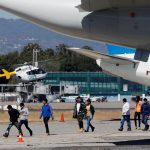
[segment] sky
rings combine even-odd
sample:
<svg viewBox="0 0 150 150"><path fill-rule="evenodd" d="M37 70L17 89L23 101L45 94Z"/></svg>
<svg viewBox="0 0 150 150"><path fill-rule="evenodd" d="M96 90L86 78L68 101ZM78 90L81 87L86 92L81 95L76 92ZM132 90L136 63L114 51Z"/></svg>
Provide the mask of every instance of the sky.
<svg viewBox="0 0 150 150"><path fill-rule="evenodd" d="M11 19L17 19L18 17L11 14L5 12L1 10L0 11L0 18Z"/></svg>

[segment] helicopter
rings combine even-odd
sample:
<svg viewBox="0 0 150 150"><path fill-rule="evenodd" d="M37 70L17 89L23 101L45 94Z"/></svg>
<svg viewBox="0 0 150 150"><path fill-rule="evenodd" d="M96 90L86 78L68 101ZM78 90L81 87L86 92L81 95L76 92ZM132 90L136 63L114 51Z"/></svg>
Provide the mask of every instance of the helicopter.
<svg viewBox="0 0 150 150"><path fill-rule="evenodd" d="M14 70L16 77L24 83L32 82L37 81L39 81L45 78L47 74L44 70L34 66L30 65L25 65L20 67L19 67Z"/></svg>
<svg viewBox="0 0 150 150"><path fill-rule="evenodd" d="M4 69L1 70L0 74L0 78L6 81L9 81L12 77L13 76L15 75L21 82L26 83L32 82L39 81L45 78L47 74L44 70L34 66L30 65L24 65L22 66L21 66L15 69L14 71L10 72Z"/></svg>

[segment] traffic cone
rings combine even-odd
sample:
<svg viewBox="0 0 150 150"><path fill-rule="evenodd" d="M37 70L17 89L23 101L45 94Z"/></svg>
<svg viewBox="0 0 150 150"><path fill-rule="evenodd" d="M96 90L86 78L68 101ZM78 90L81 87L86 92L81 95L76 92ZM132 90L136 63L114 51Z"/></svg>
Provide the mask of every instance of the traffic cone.
<svg viewBox="0 0 150 150"><path fill-rule="evenodd" d="M20 132L18 139L18 142L24 142L23 138Z"/></svg>
<svg viewBox="0 0 150 150"><path fill-rule="evenodd" d="M60 118L60 122L65 122L64 118L64 114L62 113Z"/></svg>

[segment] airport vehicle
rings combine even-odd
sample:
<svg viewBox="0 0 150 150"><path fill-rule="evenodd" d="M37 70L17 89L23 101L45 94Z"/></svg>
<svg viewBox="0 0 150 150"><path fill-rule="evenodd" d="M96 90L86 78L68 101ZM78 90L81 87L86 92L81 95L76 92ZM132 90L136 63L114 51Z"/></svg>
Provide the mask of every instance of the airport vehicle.
<svg viewBox="0 0 150 150"><path fill-rule="evenodd" d="M76 98L80 95L76 94L63 94L60 98L60 102L75 102Z"/></svg>
<svg viewBox="0 0 150 150"><path fill-rule="evenodd" d="M90 97L92 102L108 102L107 97L105 96L92 96Z"/></svg>
<svg viewBox="0 0 150 150"><path fill-rule="evenodd" d="M85 102L89 97L90 99L90 95L88 94L89 95L85 94L80 94L82 95L71 93L73 94L64 94L60 97L59 102L75 102L77 97L80 96Z"/></svg>
<svg viewBox="0 0 150 150"><path fill-rule="evenodd" d="M40 25L48 29L68 35L92 40L108 42L120 45L131 47L136 49L135 53L131 55L123 55L115 56L103 54L96 52L82 49L74 48L68 49L96 60L97 64L106 72L122 77L125 79L139 83L144 84L148 86L150 85L150 41L150 1L146 0L43 0L0 0L0 8L7 11L19 16L29 21Z"/></svg>

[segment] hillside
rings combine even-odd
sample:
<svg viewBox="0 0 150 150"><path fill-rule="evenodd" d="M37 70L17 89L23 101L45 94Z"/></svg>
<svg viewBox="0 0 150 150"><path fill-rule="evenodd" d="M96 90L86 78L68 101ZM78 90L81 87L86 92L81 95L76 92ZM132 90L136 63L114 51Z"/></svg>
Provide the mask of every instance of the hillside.
<svg viewBox="0 0 150 150"><path fill-rule="evenodd" d="M106 50L104 44L96 42L91 42L79 39L77 39L69 37L52 32L49 31L32 24L19 19L14 20L10 19L2 19L1 17L0 22L0 53L2 54L10 52L17 50L18 51L22 49L22 47L28 43L37 43L41 45L41 47L46 48L50 48L48 47L54 48L58 45L62 43L68 45L76 47L81 47L86 45L93 48L94 49L102 51Z"/></svg>

